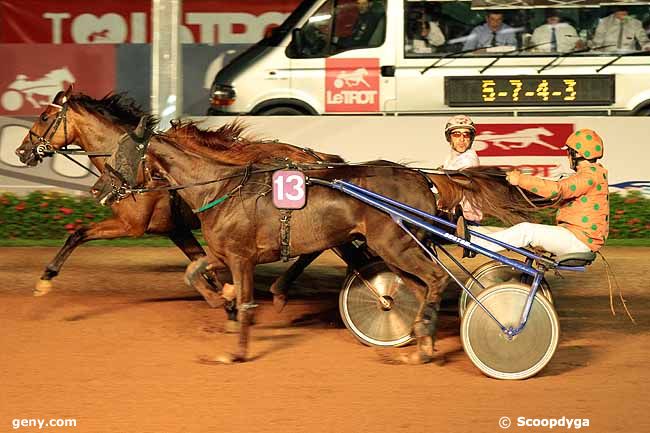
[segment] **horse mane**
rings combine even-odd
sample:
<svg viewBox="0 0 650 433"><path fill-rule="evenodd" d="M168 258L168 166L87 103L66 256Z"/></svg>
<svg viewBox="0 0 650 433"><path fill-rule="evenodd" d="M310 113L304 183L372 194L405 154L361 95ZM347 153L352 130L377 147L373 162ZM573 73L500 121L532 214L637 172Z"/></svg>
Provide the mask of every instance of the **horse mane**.
<svg viewBox="0 0 650 433"><path fill-rule="evenodd" d="M71 107L81 107L92 113L98 114L106 118L111 122L123 124L132 127L137 126L141 117L148 115L135 100L123 93L109 94L100 99L96 99L82 93L75 93L69 97L68 102Z"/></svg>
<svg viewBox="0 0 650 433"><path fill-rule="evenodd" d="M217 160L222 163L232 165L276 163L281 160L290 160L294 162L315 162L319 159L330 162L344 162L339 156L309 151L305 149L275 140L262 140L255 137L248 132L248 126L242 121L238 119L215 129L204 129L199 127L195 121L189 120L174 122L171 128L163 134L166 140L180 149L188 151Z"/></svg>
<svg viewBox="0 0 650 433"><path fill-rule="evenodd" d="M531 214L539 210L538 206L531 203L532 196L527 194L520 189L507 182L505 175L505 171L497 167L473 167L464 169L460 172L450 172L446 174L428 174L429 178L433 181L440 193L440 207L446 209L454 209L464 197L475 207L481 210L483 214L492 216L507 224L512 224L531 219Z"/></svg>

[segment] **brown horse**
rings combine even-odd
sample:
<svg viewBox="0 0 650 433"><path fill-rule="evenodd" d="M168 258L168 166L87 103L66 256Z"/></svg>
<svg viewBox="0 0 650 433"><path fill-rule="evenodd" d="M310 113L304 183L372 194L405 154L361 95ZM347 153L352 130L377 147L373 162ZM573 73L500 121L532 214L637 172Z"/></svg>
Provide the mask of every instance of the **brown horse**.
<svg viewBox="0 0 650 433"><path fill-rule="evenodd" d="M144 113L132 100L121 95L111 95L98 100L82 94L73 94L69 90L59 93L34 124L16 152L22 162L31 166L36 165L45 156L74 142L87 152L105 153L110 154L116 149L120 136L135 128ZM199 221L186 204L176 193L162 191L139 196L136 200L125 200L112 206L113 216L103 221L81 227L71 234L54 258L46 267L33 293L38 296L48 293L52 287L51 280L58 275L63 264L76 247L91 240L141 236L145 234L167 235L183 252L192 261L205 256L205 252L190 230L199 228ZM215 131L202 130L192 123L176 124L168 133L170 138L176 137L209 156L227 143L248 144L251 140L243 135L243 124L234 122ZM305 162L329 161L342 162L340 157L311 151L275 141L269 148L273 151L263 157L274 160L289 157L293 160ZM315 253L300 259L272 286L272 290L282 298L288 284L319 254ZM200 292L213 307L223 301L216 293L207 289ZM93 164L101 173L105 170L103 157L89 156ZM151 178L147 187L166 186L166 180ZM248 154L252 161L233 159L232 163L263 162L257 155Z"/></svg>
<svg viewBox="0 0 650 433"><path fill-rule="evenodd" d="M204 284L197 276L205 269L230 269L235 286L241 326L239 342L235 353L217 357L218 362L246 361L250 328L253 315L253 271L256 264L279 260L281 247L279 234L282 229L282 212L273 206L269 195L271 172L282 165L233 166L228 164L236 157L245 158L245 153L258 154L266 147L232 146L220 152L222 162L204 155L184 142L160 136L158 140L152 140L146 154L146 171L160 175L179 188L179 193L195 210L218 198L225 198L219 204L199 214L203 234L208 244L209 256L189 265L185 279L194 286ZM389 216L337 191L315 184L309 191L309 201L305 208L292 211L290 255L308 254L343 244L358 236L364 236L370 249L383 259L392 271L399 275L416 294L421 304L413 326L413 332L417 339L417 351L406 358L410 362L422 363L432 360L437 311L447 276L444 271L430 260L410 235L394 224ZM339 166L310 170L310 176L325 179L344 179L432 214L436 212L435 198L425 177L420 173L389 162L377 162L362 166ZM443 203L453 208L464 195L479 206L487 206L486 199L495 199L493 205L506 217L511 205L498 197L486 196L481 192L505 187L504 177L480 175L485 170L473 170L478 174L469 181L464 174L434 175ZM106 184L121 184L111 171L105 171L94 190L103 191ZM111 203L118 197L114 192L101 198ZM138 165L141 158L132 156L129 164ZM129 158L123 154L114 156L117 161ZM425 233L414 232L420 239Z"/></svg>

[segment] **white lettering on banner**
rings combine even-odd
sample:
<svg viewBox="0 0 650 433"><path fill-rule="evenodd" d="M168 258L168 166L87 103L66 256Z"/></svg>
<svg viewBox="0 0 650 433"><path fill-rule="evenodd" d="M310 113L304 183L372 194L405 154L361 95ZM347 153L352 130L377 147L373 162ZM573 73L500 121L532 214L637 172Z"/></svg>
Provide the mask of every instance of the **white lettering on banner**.
<svg viewBox="0 0 650 433"><path fill-rule="evenodd" d="M337 93L327 90L326 95L328 104L374 104L378 92L370 90L368 91L341 91Z"/></svg>
<svg viewBox="0 0 650 433"><path fill-rule="evenodd" d="M52 43L59 44L64 40L64 32L69 28L71 38L73 42L82 44L91 43L147 43L147 29L149 13L135 12L124 15L116 13L109 13L99 16L89 13L85 13L73 16L69 13L57 13L45 12L42 17L51 22ZM254 43L263 37L267 28L272 25L280 25L289 14L276 12L267 12L258 16L248 13L223 13L189 12L185 14L184 24L181 29L183 43L203 43L207 44L224 43ZM192 26L198 26L197 39L192 32Z"/></svg>
<svg viewBox="0 0 650 433"><path fill-rule="evenodd" d="M258 16L247 13L187 13L185 23L188 25L199 25L199 41L202 43L248 43L255 42L263 37L266 29L270 24L275 24L279 25L286 18L287 14L272 12L268 12ZM238 25L243 27L244 31L235 33L233 30ZM216 39L215 36L215 25L216 27Z"/></svg>
<svg viewBox="0 0 650 433"><path fill-rule="evenodd" d="M62 44L62 21L72 16L68 13L44 13L43 18L52 20L52 43L57 44Z"/></svg>
<svg viewBox="0 0 650 433"><path fill-rule="evenodd" d="M126 41L127 31L127 25L126 21L121 15L113 13L103 15L99 18L92 14L81 14L72 21L71 31L72 39L77 43L122 43Z"/></svg>

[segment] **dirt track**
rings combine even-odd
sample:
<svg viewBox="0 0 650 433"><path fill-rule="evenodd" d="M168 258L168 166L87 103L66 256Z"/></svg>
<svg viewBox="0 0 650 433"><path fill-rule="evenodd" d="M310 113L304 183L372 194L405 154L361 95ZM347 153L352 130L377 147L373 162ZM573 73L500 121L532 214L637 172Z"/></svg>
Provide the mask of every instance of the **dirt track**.
<svg viewBox="0 0 650 433"><path fill-rule="evenodd" d="M564 279L549 275L562 328L559 350L539 376L520 382L497 381L483 376L463 353L458 333L459 323L453 311L443 315L435 348L444 365L394 366L381 363L374 349L361 346L339 322L336 290L345 272L338 259L328 256L318 260L298 282L299 291L282 314L276 314L262 292L251 346L253 362L229 366L209 366L196 362L201 355L214 355L234 346L235 337L219 333L225 313L211 309L181 281L186 262L177 250L162 248L85 248L74 253L56 281L56 291L42 298L33 298L30 291L47 261L55 254L56 248L2 248L0 252L0 431L79 433L330 432L499 432L498 420L505 415L514 421L510 431L573 431L565 427L516 427L516 418L589 418L588 432L649 432L650 297L647 280L650 271L650 248L607 248L603 251L613 267L637 322L636 327L621 313L611 316L603 261L596 262L586 274L566 273ZM12 430L13 418L75 418L78 427ZM259 268L257 286L265 289L283 267L273 264Z"/></svg>

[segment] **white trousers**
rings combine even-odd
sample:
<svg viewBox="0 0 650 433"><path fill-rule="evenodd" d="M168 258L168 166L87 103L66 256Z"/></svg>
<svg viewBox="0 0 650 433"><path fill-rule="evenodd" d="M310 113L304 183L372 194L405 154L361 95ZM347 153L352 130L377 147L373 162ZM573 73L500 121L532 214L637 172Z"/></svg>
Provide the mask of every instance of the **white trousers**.
<svg viewBox="0 0 650 433"><path fill-rule="evenodd" d="M470 229L511 245L517 247L532 247L539 248L559 256L571 253L584 252L591 252L590 248L576 237L573 233L564 227L530 223L524 222L496 232L492 228L474 227L470 227ZM487 249L495 252L503 250L505 248L474 236L472 236L471 241Z"/></svg>

